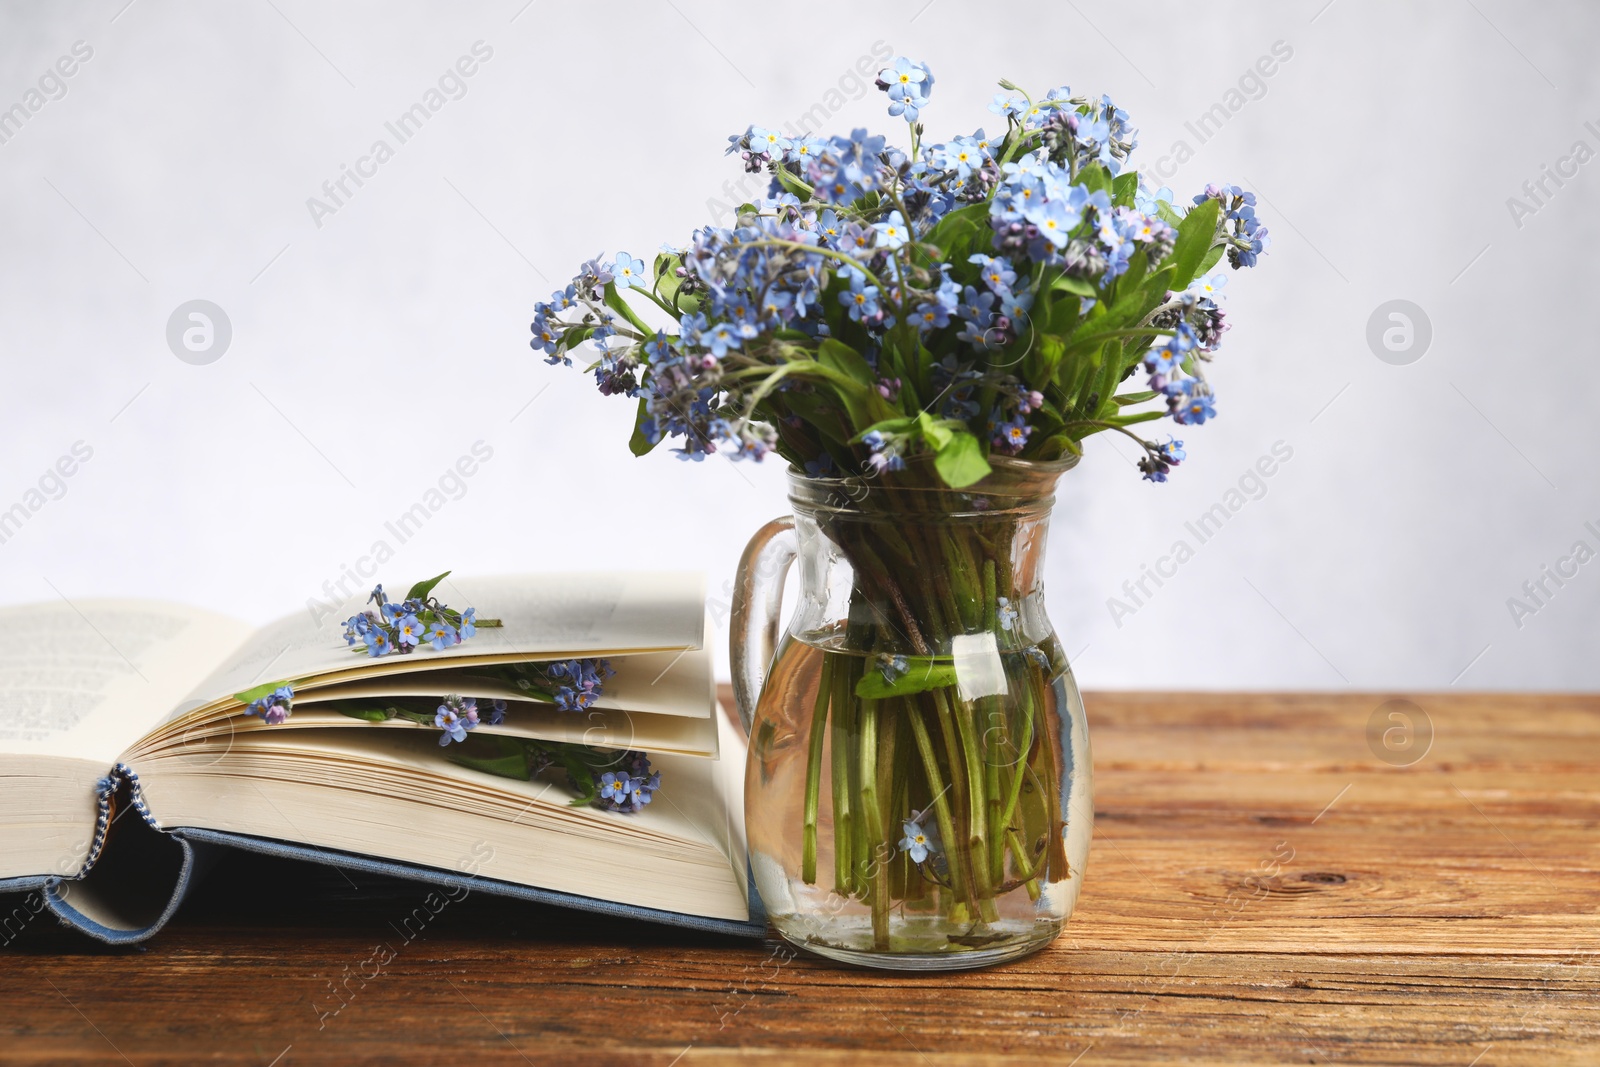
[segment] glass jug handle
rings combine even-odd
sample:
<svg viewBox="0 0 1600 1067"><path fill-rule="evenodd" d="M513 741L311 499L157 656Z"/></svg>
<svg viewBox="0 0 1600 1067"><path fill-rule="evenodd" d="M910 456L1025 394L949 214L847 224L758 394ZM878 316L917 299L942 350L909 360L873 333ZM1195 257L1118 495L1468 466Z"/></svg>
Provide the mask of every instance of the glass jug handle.
<svg viewBox="0 0 1600 1067"><path fill-rule="evenodd" d="M731 612L730 655L733 690L738 713L747 735L751 732L756 704L776 649L779 630L779 614L786 575L797 554L797 541L792 516L786 516L770 522L757 531L745 549L737 568Z"/></svg>

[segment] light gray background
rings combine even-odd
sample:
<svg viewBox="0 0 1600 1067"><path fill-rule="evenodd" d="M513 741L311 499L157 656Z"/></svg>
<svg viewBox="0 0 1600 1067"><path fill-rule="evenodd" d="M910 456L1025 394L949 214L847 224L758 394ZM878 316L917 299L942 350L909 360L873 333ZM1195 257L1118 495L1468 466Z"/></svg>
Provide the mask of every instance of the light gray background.
<svg viewBox="0 0 1600 1067"><path fill-rule="evenodd" d="M827 95L877 43L930 63L938 80L925 120L938 138L996 123L985 109L996 79L1108 92L1135 117L1146 166L1184 139L1195 153L1170 182L1184 196L1215 180L1257 189L1276 243L1257 271L1232 274L1225 296L1234 327L1214 368L1221 418L1183 435L1191 457L1166 487L1140 482L1127 447L1099 438L1062 486L1048 565L1051 612L1088 687L1596 688L1600 562L1590 562L1519 628L1506 601L1581 538L1598 550L1596 344L1584 319L1594 300L1598 162L1585 166L1519 227L1506 202L1580 140L1600 150L1600 98L1590 57L1600 15L1591 4L1309 2L1013 5L718 2L347 4L276 0L213 4L110 1L0 6L0 109L18 102L77 40L94 55L0 150L1 511L81 440L94 455L0 550L0 602L113 595L168 596L262 621L303 606L381 538L397 550L381 576L394 587L441 570L704 567L716 595L750 532L785 508L782 468L628 455L631 403L598 396L585 375L546 367L526 346L531 307L588 256L621 248L644 258L711 219L707 198L741 171L721 154L728 133L840 103L827 132L865 124L904 138L876 91L847 102ZM1294 457L1136 613L1114 623L1106 601L1155 561L1278 440ZM1372 311L1393 298L1417 303L1432 322L1432 347L1410 366L1380 362L1365 340ZM216 363L189 366L167 349L167 317L192 298L225 308L234 338ZM407 145L384 130L480 39L494 55ZM404 545L384 529L480 439L494 456ZM1294 54L1204 145L1187 128L1279 40ZM336 214L315 225L306 202L382 137L398 151Z"/></svg>

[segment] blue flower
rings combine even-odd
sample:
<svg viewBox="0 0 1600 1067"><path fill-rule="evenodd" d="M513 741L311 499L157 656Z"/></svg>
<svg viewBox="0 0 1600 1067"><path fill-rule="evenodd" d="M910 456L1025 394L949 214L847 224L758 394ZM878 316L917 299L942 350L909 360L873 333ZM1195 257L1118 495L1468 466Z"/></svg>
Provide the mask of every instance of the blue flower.
<svg viewBox="0 0 1600 1067"><path fill-rule="evenodd" d="M949 325L949 308L941 302L936 302L930 303L921 303L911 317L911 321L917 325L918 329L923 331L941 328Z"/></svg>
<svg viewBox="0 0 1600 1067"><path fill-rule="evenodd" d="M462 619L459 629L459 640L464 641L474 637L476 633L475 618L476 608L468 608L462 615Z"/></svg>
<svg viewBox="0 0 1600 1067"><path fill-rule="evenodd" d="M732 327L726 322L719 322L707 332L704 341L710 348L713 355L719 359L724 357L730 348L738 348L741 344L741 340Z"/></svg>
<svg viewBox="0 0 1600 1067"><path fill-rule="evenodd" d="M415 647L421 639L425 629L415 615L408 614L396 621L396 643L401 648Z"/></svg>
<svg viewBox="0 0 1600 1067"><path fill-rule="evenodd" d="M441 617L427 627L426 636L434 650L439 651L458 643L460 639L455 630L446 622Z"/></svg>
<svg viewBox="0 0 1600 1067"><path fill-rule="evenodd" d="M990 422L993 435L992 444L995 449L1009 455L1016 455L1025 447L1033 428L1027 425L1023 416L1018 415L999 423Z"/></svg>
<svg viewBox="0 0 1600 1067"><path fill-rule="evenodd" d="M1146 353L1145 360L1146 368L1153 374L1165 376L1172 375L1179 369L1188 352L1196 346L1196 336L1192 328L1185 322L1180 321L1176 326L1173 336L1166 338L1161 345L1153 348Z"/></svg>
<svg viewBox="0 0 1600 1067"><path fill-rule="evenodd" d="M1164 443L1146 443L1147 455L1140 460L1138 466L1145 479L1157 483L1166 482L1172 466L1178 465L1187 456L1182 447L1184 442L1170 438Z"/></svg>
<svg viewBox="0 0 1600 1067"><path fill-rule="evenodd" d="M492 702L485 719L488 724L497 726L503 723L508 705L504 699L495 698Z"/></svg>
<svg viewBox="0 0 1600 1067"><path fill-rule="evenodd" d="M1217 414L1209 387L1194 379L1186 379L1175 389L1169 386L1168 397L1170 412L1175 421L1184 425L1200 425Z"/></svg>
<svg viewBox="0 0 1600 1067"><path fill-rule="evenodd" d="M1028 106L1027 99L1017 93L996 93L988 109L992 112L1007 117L1019 117Z"/></svg>
<svg viewBox="0 0 1600 1067"><path fill-rule="evenodd" d="M761 153L774 160L781 159L792 146L792 142L775 131L752 126L749 133L751 150Z"/></svg>
<svg viewBox="0 0 1600 1067"><path fill-rule="evenodd" d="M619 805L625 802L631 792L631 778L626 772L614 772L606 771L601 776L601 783L600 795L603 800L607 800Z"/></svg>
<svg viewBox="0 0 1600 1067"><path fill-rule="evenodd" d="M910 855L913 862L920 864L927 860L930 855L936 854L939 850L937 839L922 827L917 820L908 819L903 822L903 836L899 844L899 848Z"/></svg>
<svg viewBox="0 0 1600 1067"><path fill-rule="evenodd" d="M914 122L917 118L921 107L925 106L931 93L933 78L930 70L925 64L914 62L904 57L897 57L890 66L880 70L876 85L887 93L891 102L887 112L892 116L903 116L909 122Z"/></svg>
<svg viewBox="0 0 1600 1067"><path fill-rule="evenodd" d="M1032 206L1024 212L1024 217L1038 229L1041 235L1058 249L1067 242L1071 230L1078 225L1081 215L1065 198L1057 197Z"/></svg>
<svg viewBox="0 0 1600 1067"><path fill-rule="evenodd" d="M250 702L243 713L247 716L259 716L266 725L279 725L289 718L292 710L293 688L284 684L268 694Z"/></svg>
<svg viewBox="0 0 1600 1067"><path fill-rule="evenodd" d="M387 631L375 626L363 635L369 655L375 658L382 656L394 651L395 646Z"/></svg>
<svg viewBox="0 0 1600 1067"><path fill-rule="evenodd" d="M851 270L850 275L850 288L846 291L840 292L838 299L847 309L851 319L855 321L875 318L880 312L877 287L866 284L864 275L859 271Z"/></svg>
<svg viewBox="0 0 1600 1067"><path fill-rule="evenodd" d="M465 742L468 731L479 725L474 701L463 701L453 696L445 698L445 702L438 707L435 718L435 725L443 732L439 742L440 746L445 746L453 742Z"/></svg>
<svg viewBox="0 0 1600 1067"><path fill-rule="evenodd" d="M557 708L563 711L584 711L594 703L595 695L591 690L564 685L557 688L554 695Z"/></svg>
<svg viewBox="0 0 1600 1067"><path fill-rule="evenodd" d="M993 292L999 294L1008 293L1016 280L1016 275L1009 260L1004 257L993 257L981 254L970 255L968 262L979 265L983 282Z"/></svg>
<svg viewBox="0 0 1600 1067"><path fill-rule="evenodd" d="M879 653L876 658L876 666L882 675L886 684L892 685L898 678L904 676L909 670L907 658L903 655L892 655L888 653Z"/></svg>
<svg viewBox="0 0 1600 1067"><path fill-rule="evenodd" d="M897 249L904 245L910 238L910 232L903 217L899 211L895 211L883 222L875 223L873 227L879 235L879 243L884 247L892 250Z"/></svg>
<svg viewBox="0 0 1600 1067"><path fill-rule="evenodd" d="M988 316L984 319L971 319L966 321L962 329L957 335L957 339L973 347L987 350L999 347L1003 339L1000 333L993 327L993 316Z"/></svg>
<svg viewBox="0 0 1600 1067"><path fill-rule="evenodd" d="M644 263L625 252L619 252L613 270L613 277L616 288L620 290L632 287L645 288L647 283L647 271Z"/></svg>
<svg viewBox="0 0 1600 1067"><path fill-rule="evenodd" d="M625 769L595 775L594 781L598 791L597 805L605 810L622 813L637 813L652 800L661 783L659 772L651 772L649 759L643 752L621 752L619 761Z"/></svg>
<svg viewBox="0 0 1600 1067"><path fill-rule="evenodd" d="M803 464L808 476L815 478L822 478L834 473L834 464L831 456L825 452L814 459L808 460Z"/></svg>
<svg viewBox="0 0 1600 1067"><path fill-rule="evenodd" d="M612 265L608 263L602 263L598 256L583 263L580 268L580 273L575 283L585 289L592 289L600 287L613 281Z"/></svg>
<svg viewBox="0 0 1600 1067"><path fill-rule="evenodd" d="M1009 632L1015 628L1019 618L1019 612L1008 597L996 597L996 618L1002 630Z"/></svg>

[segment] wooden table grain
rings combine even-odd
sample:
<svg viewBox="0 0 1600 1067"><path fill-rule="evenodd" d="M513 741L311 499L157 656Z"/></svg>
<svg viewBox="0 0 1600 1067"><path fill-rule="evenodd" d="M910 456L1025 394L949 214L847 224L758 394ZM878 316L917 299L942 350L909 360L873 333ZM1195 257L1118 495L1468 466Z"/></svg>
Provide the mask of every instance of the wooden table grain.
<svg viewBox="0 0 1600 1067"><path fill-rule="evenodd" d="M40 920L0 954L0 1062L227 1063L269 1065L385 1063L692 1065L755 1063L948 1065L1185 1063L1539 1065L1600 1063L1600 697L1410 694L1432 723L1432 748L1410 767L1368 737L1373 712L1398 695L1090 694L1088 704L1096 772L1096 828L1084 894L1066 933L1046 952L988 972L918 977L861 972L788 952L780 942L741 942L472 896L451 906L382 968L369 962L423 895L417 887L362 877L359 891L328 869L241 856L228 860L157 939L139 950L98 950Z"/></svg>

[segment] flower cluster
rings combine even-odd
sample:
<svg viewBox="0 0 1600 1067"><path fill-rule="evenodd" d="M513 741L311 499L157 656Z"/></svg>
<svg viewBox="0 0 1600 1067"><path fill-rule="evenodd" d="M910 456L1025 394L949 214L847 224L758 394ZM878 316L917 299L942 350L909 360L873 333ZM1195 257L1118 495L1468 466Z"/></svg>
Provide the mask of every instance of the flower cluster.
<svg viewBox="0 0 1600 1067"><path fill-rule="evenodd" d="M510 681L530 697L554 704L562 711L585 711L602 695L604 681L616 673L607 659L584 658L549 662L511 665L508 669Z"/></svg>
<svg viewBox="0 0 1600 1067"><path fill-rule="evenodd" d="M660 788L660 773L652 771L648 757L643 752L629 751L621 755L621 769L604 771L594 775L594 784L598 791L597 805L604 810L622 813L637 813L650 803L654 793Z"/></svg>
<svg viewBox="0 0 1600 1067"><path fill-rule="evenodd" d="M934 79L926 64L914 62L899 56L891 66L880 71L876 80L877 87L888 94L890 101L888 111L891 116L902 116L909 122L916 122L921 107L925 106L931 93Z"/></svg>
<svg viewBox="0 0 1600 1067"><path fill-rule="evenodd" d="M552 364L571 365L573 349L587 343L599 354L591 368L600 392L637 401L632 450L639 455L672 438L682 459L718 453L757 460L772 452L815 475L885 475L928 453L944 483L960 487L982 478L993 455L1049 460L1081 452L1083 437L1109 429L1133 437L1145 451L1145 476L1161 481L1183 452L1139 437L1130 427L1156 417L1199 426L1217 414L1205 367L1226 329L1210 268L1225 255L1233 269L1253 266L1270 243L1251 194L1231 185L1210 185L1181 213L1169 188L1152 188L1126 166L1138 142L1128 116L1108 98L1077 95L1063 85L1036 99L1007 81L989 108L1007 124L998 136L980 130L939 143L920 142L934 77L926 66L900 56L878 74L891 114L908 120L909 149L860 128L847 135L795 135L755 126L728 138L747 171L771 175L766 196L739 207L732 225L701 227L683 247L664 247L650 266L626 253L585 263L569 284L535 305L532 346ZM1147 391L1120 392L1121 383L1143 364L1151 380Z"/></svg>
<svg viewBox="0 0 1600 1067"><path fill-rule="evenodd" d="M487 713L480 717L476 699L447 695L437 709L432 723L442 731L439 743L442 747L453 742L466 742L468 732L485 722L490 725L500 725L504 720L507 705L504 700L498 699L493 700Z"/></svg>
<svg viewBox="0 0 1600 1067"><path fill-rule="evenodd" d="M355 647L359 642L372 658L394 653L409 654L425 643L438 652L475 636L477 624L475 607L458 613L425 592L411 595L399 602L390 601L380 583L372 592L368 602L376 604L376 610L362 612L346 620L344 636L349 646Z"/></svg>
<svg viewBox="0 0 1600 1067"><path fill-rule="evenodd" d="M294 693L291 685L284 684L278 686L271 692L249 701L244 712L245 716L259 716L266 725L280 725L291 716Z"/></svg>

